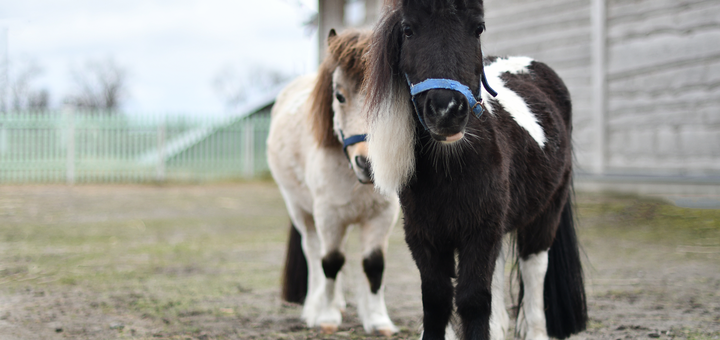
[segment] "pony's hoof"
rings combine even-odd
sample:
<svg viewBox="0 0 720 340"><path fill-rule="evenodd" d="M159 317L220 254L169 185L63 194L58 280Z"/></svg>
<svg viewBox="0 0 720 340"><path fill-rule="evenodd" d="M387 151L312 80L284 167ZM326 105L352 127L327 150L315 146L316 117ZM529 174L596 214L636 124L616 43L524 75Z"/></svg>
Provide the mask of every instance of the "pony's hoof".
<svg viewBox="0 0 720 340"><path fill-rule="evenodd" d="M338 325L333 324L329 324L321 323L320 326L321 332L324 334L334 334L338 329Z"/></svg>
<svg viewBox="0 0 720 340"><path fill-rule="evenodd" d="M397 330L389 328L385 328L381 329L377 329L376 332L380 335L386 337L390 337L396 333L397 331Z"/></svg>

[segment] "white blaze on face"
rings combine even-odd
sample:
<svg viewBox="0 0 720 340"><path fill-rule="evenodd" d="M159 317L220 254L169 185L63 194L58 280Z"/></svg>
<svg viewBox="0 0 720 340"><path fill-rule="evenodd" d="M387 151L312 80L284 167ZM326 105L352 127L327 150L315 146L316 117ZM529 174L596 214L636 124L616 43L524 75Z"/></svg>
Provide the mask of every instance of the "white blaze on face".
<svg viewBox="0 0 720 340"><path fill-rule="evenodd" d="M546 137L543 129L540 125L536 116L532 112L525 101L516 93L507 88L504 81L499 77L506 72L513 74L527 73L529 65L533 60L527 57L509 57L507 58L499 58L491 64L484 67L484 71L489 85L499 94L494 98L486 91L482 91L482 97L485 102L494 99L508 112L518 125L527 130L531 137L538 143L541 148L546 144ZM486 107L490 114L493 114L493 110L492 105L487 104Z"/></svg>

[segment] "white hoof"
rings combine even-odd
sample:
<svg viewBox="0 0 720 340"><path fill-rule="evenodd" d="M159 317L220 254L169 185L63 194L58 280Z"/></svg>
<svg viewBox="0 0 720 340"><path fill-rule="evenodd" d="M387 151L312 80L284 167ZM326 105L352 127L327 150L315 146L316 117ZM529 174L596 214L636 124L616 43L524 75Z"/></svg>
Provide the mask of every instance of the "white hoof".
<svg viewBox="0 0 720 340"><path fill-rule="evenodd" d="M379 323L375 324L368 328L366 328L366 332L370 334L376 333L382 336L389 337L398 332L398 328L394 324L388 320L388 322L384 323Z"/></svg>
<svg viewBox="0 0 720 340"><path fill-rule="evenodd" d="M397 328L389 318L386 313L378 315L373 315L369 317L363 321L363 327L366 333L371 334L376 333L385 336L390 336L398 332Z"/></svg>
<svg viewBox="0 0 720 340"><path fill-rule="evenodd" d="M528 340L549 340L549 338L544 327L529 327L525 314L522 308L517 319L517 326L518 334L520 334L521 339Z"/></svg>
<svg viewBox="0 0 720 340"><path fill-rule="evenodd" d="M309 328L312 328L320 326L323 332L332 330L333 326L336 331L342 320L342 311L337 305L324 303L324 299L308 299L303 307L302 318L306 323Z"/></svg>
<svg viewBox="0 0 720 340"><path fill-rule="evenodd" d="M456 340L458 339L452 326L452 323L448 323L445 330L445 340ZM424 329L420 334L419 340L422 340L424 333ZM421 330L423 326L421 324Z"/></svg>
<svg viewBox="0 0 720 340"><path fill-rule="evenodd" d="M508 330L510 321L509 317L506 311L503 310L498 312L498 315L495 315L496 311L494 309L490 319L490 340L504 340Z"/></svg>
<svg viewBox="0 0 720 340"><path fill-rule="evenodd" d="M338 329L338 325L334 324L330 324L320 323L320 329L323 334L334 334Z"/></svg>
<svg viewBox="0 0 720 340"><path fill-rule="evenodd" d="M393 326L392 328L378 328L376 329L376 333L381 336L387 337L391 337L393 335L398 332L398 329Z"/></svg>

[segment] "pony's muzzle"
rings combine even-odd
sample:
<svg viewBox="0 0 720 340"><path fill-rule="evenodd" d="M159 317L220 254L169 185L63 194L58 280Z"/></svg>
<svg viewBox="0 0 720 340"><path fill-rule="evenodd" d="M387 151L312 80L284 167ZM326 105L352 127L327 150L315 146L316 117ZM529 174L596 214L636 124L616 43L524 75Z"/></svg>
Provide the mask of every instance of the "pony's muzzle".
<svg viewBox="0 0 720 340"><path fill-rule="evenodd" d="M372 184L372 178L371 163L367 156L368 152L367 143L365 142L361 142L349 147L347 151L348 153L348 157L350 158L351 166L359 182L365 184Z"/></svg>
<svg viewBox="0 0 720 340"><path fill-rule="evenodd" d="M434 89L426 92L424 100L424 108L423 112L426 124L433 138L439 141L448 142L453 142L462 138L468 118L470 112L468 102L464 95L457 91L442 89Z"/></svg>
<svg viewBox="0 0 720 340"><path fill-rule="evenodd" d="M358 169L362 174L364 178L362 179L361 179L359 175L358 178L362 183L366 183L362 180L369 181L370 181L371 177L371 164L369 160L364 156L360 155L355 157L355 163Z"/></svg>

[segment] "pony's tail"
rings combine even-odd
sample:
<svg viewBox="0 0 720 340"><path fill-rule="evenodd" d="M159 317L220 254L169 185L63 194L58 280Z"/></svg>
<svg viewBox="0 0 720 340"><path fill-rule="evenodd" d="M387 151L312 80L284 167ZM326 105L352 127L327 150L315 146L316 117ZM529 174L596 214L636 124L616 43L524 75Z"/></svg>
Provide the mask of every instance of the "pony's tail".
<svg viewBox="0 0 720 340"><path fill-rule="evenodd" d="M303 304L307 293L308 277L308 268L306 259L302 249L301 240L301 235L291 221L285 264L282 281L282 299L291 303Z"/></svg>
<svg viewBox="0 0 720 340"><path fill-rule="evenodd" d="M544 298L545 312L548 335L554 338L563 339L586 329L587 321L587 309L579 247L575 229L575 222L572 210L572 194L570 194L563 210L554 241L550 248L548 256L548 266L544 284Z"/></svg>

